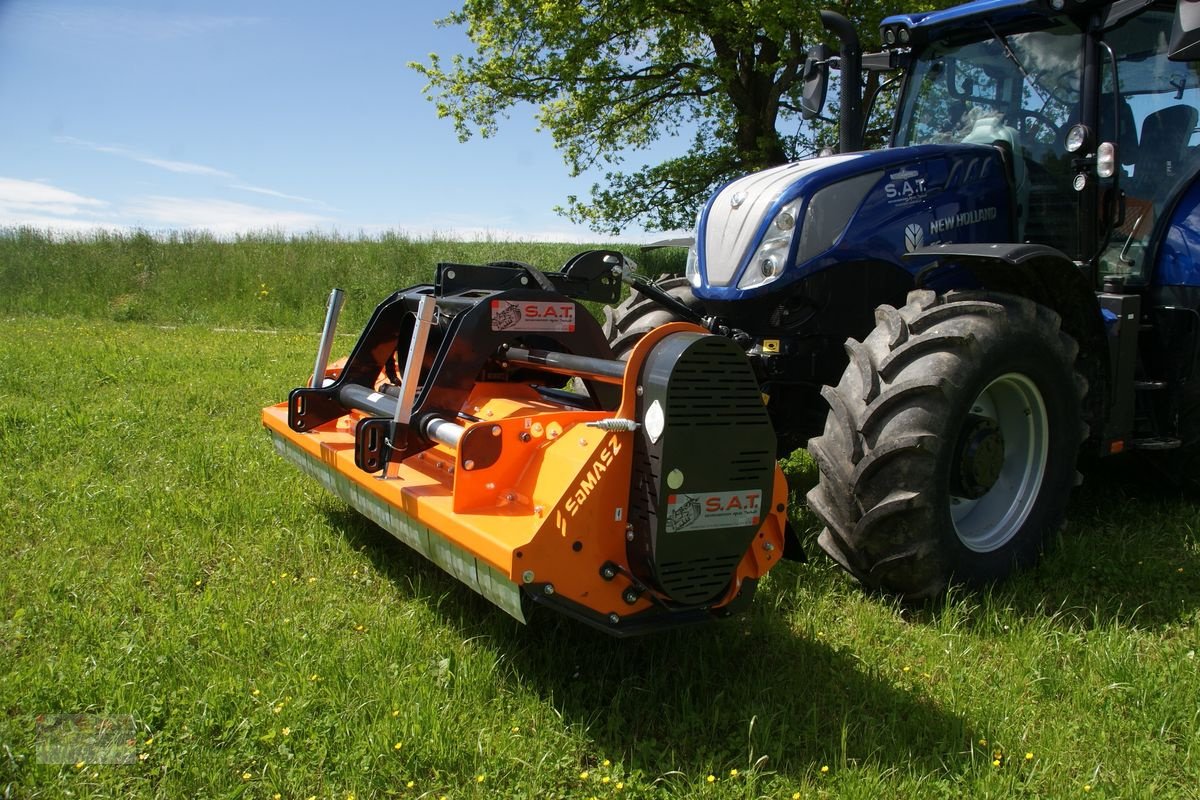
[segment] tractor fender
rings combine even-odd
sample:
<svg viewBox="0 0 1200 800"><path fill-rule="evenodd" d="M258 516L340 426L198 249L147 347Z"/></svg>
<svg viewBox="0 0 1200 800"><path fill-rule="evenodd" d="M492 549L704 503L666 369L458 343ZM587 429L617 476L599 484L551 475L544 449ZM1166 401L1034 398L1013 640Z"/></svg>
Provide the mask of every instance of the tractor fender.
<svg viewBox="0 0 1200 800"><path fill-rule="evenodd" d="M1094 432L1100 431L1108 413L1112 388L1107 338L1100 306L1093 288L1084 271L1062 251L1045 245L1025 243L962 244L950 243L918 248L904 255L906 260L931 262L916 274L918 288L934 279L933 275L949 269L965 271L971 285L960 288L980 288L1025 297L1056 312L1061 317L1061 329L1079 343L1077 369L1088 382L1088 391L1085 397L1085 420Z"/></svg>

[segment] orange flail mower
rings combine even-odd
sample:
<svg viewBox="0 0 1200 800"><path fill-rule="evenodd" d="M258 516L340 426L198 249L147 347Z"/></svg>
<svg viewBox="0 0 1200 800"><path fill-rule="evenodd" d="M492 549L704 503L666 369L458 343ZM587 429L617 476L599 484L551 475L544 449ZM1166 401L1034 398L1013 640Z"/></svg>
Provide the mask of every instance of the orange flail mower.
<svg viewBox="0 0 1200 800"><path fill-rule="evenodd" d="M342 297L334 289L311 385L293 390L287 401L264 409L262 417L279 453L393 535L524 623L533 605L547 606L615 635L624 636L727 615L749 603L756 583L783 556L788 488L775 460L775 438L752 367L738 344L689 323L673 323L648 331L624 361L615 360L600 327L580 301L615 302L624 260L618 252L589 251L548 275L524 264L439 265L435 283L398 291L379 305L349 356L334 367L326 367Z"/></svg>

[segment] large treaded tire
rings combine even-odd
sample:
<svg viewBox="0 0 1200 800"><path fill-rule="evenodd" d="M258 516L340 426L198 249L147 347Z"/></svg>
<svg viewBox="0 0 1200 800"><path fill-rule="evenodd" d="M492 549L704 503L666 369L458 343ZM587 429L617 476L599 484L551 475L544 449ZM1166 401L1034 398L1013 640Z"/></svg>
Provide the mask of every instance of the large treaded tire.
<svg viewBox="0 0 1200 800"><path fill-rule="evenodd" d="M1051 310L1021 297L997 293L913 291L902 310L883 305L876 310L876 328L862 341L846 341L849 364L838 385L821 390L830 407L823 434L808 443L821 477L806 499L825 525L819 546L865 585L917 601L939 595L951 582L979 586L1004 578L1015 569L1032 564L1063 523L1070 492L1077 483L1076 459L1087 430L1080 417L1086 382L1075 370L1078 344L1060 329L1060 318Z"/></svg>
<svg viewBox="0 0 1200 800"><path fill-rule="evenodd" d="M602 323L602 327L616 358L624 359L639 339L652 329L671 322L681 321L680 317L635 290L615 308L608 306L604 308L605 318ZM674 275L661 277L655 281L656 285L694 309L701 310L701 305L692 293L690 283L682 276Z"/></svg>

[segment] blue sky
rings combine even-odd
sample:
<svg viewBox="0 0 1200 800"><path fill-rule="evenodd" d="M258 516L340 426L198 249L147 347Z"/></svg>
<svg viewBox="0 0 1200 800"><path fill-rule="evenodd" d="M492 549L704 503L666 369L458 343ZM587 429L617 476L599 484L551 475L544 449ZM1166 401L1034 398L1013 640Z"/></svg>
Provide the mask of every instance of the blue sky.
<svg viewBox="0 0 1200 800"><path fill-rule="evenodd" d="M569 193L585 195L595 176L572 179L547 134L536 132L532 109L516 111L493 138L459 143L449 120L440 120L421 92L424 80L406 65L435 51L445 57L472 47L462 28L437 28L433 22L458 6L444 0L425 2L229 2L0 0L0 226L27 225L73 231L98 227L167 230L205 229L224 236L253 230L332 231L349 236L395 231L414 235L592 241L602 238L554 213ZM658 238L632 228L621 237L635 242Z"/></svg>

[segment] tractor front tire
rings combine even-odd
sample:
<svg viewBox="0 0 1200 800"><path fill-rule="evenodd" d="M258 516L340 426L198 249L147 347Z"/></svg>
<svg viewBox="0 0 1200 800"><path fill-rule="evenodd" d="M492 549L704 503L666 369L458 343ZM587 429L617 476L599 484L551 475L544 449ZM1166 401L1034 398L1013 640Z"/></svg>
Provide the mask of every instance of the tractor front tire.
<svg viewBox="0 0 1200 800"><path fill-rule="evenodd" d="M876 328L862 342L847 340L848 366L838 385L822 389L830 408L823 434L808 443L820 473L819 483L807 496L809 506L825 523L818 545L864 585L916 601L940 595L951 582L979 587L1003 578L1014 570L1034 563L1063 522L1070 492L1077 483L1076 458L1087 430L1080 417L1086 381L1074 370L1078 344L1061 330L1058 314L1025 298L998 293L913 291L902 309L882 306L876 310Z"/></svg>
<svg viewBox="0 0 1200 800"><path fill-rule="evenodd" d="M608 306L604 308L605 318L601 326L617 359L625 359L636 343L649 331L667 323L681 321L681 317L633 289L629 296L615 308ZM655 281L656 285L688 306L699 311L701 306L692 293L690 284L684 276L674 275L661 277Z"/></svg>

